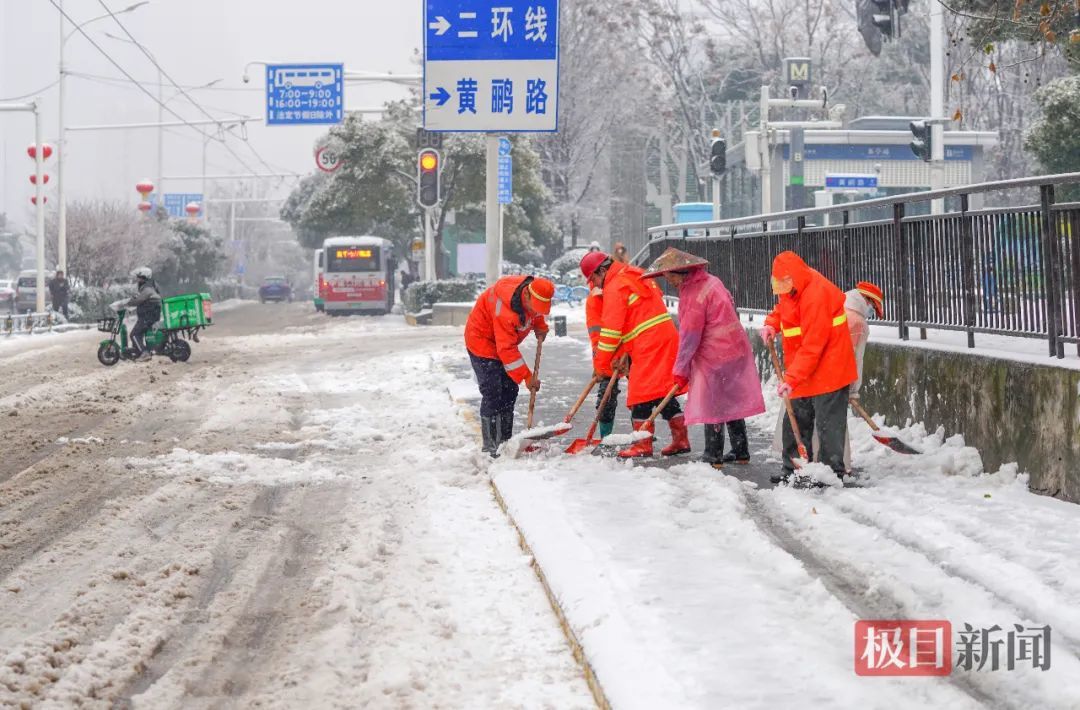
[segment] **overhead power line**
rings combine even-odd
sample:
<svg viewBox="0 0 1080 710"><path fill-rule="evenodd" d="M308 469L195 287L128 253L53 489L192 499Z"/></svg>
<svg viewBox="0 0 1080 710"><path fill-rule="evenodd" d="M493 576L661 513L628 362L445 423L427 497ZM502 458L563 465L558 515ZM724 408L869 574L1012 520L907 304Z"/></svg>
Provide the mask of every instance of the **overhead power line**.
<svg viewBox="0 0 1080 710"><path fill-rule="evenodd" d="M139 49L161 74L190 104L210 119L217 119L193 97L165 70L149 50L130 32L126 26L107 4L104 0L97 0L101 6L134 45ZM261 164L270 172L274 171L273 167L269 164L255 148L248 143L252 153ZM226 142L222 140L222 145L239 161L243 162L241 156Z"/></svg>
<svg viewBox="0 0 1080 710"><path fill-rule="evenodd" d="M167 112L208 140L220 140L209 134L197 126L193 125L184 117L158 99L155 95L139 82L83 29L61 6L56 0L49 0L61 15L73 25L77 31L103 56L118 70L134 84L156 104L162 107L163 111ZM224 146L230 150L245 169L255 172L240 156L233 151L230 146Z"/></svg>

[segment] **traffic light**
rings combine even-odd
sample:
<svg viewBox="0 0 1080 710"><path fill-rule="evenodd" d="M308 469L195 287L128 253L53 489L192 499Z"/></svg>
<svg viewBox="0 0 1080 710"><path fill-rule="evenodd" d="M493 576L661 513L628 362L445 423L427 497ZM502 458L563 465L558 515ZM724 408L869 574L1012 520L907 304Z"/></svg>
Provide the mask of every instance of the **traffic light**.
<svg viewBox="0 0 1080 710"><path fill-rule="evenodd" d="M909 126L913 137L910 146L914 154L926 162L930 162L932 153L932 130L931 126L928 122L921 120L910 122Z"/></svg>
<svg viewBox="0 0 1080 710"><path fill-rule="evenodd" d="M874 56L879 56L883 40L899 39L901 35L901 27L900 16L907 13L910 0L857 0L856 5L859 30L867 47Z"/></svg>
<svg viewBox="0 0 1080 710"><path fill-rule="evenodd" d="M715 175L722 175L726 170L726 151L727 147L725 138L716 137L711 141L710 162L710 170Z"/></svg>
<svg viewBox="0 0 1080 710"><path fill-rule="evenodd" d="M437 206L440 199L440 186L441 158L438 151L430 148L419 151L418 156L418 172L417 177L418 191L417 200L422 207L429 208Z"/></svg>

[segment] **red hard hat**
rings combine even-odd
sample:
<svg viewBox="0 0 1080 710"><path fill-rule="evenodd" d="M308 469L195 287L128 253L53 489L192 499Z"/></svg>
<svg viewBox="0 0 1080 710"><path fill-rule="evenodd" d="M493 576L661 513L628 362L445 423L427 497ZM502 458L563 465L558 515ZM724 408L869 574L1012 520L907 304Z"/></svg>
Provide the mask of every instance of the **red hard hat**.
<svg viewBox="0 0 1080 710"><path fill-rule="evenodd" d="M586 279L589 279L601 264L606 260L610 259L609 255L600 251L586 253L580 262L580 266L582 273Z"/></svg>

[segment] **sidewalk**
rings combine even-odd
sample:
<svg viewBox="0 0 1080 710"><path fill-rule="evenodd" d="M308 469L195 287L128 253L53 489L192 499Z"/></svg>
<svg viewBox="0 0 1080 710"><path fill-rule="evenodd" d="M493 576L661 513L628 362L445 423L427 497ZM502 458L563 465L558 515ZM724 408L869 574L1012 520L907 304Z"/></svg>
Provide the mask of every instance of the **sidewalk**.
<svg viewBox="0 0 1080 710"><path fill-rule="evenodd" d="M525 541L607 701L615 708L813 708L1020 707L1074 707L1080 692L1080 559L1075 554L1075 530L1080 521L1080 506L1031 494L1013 465L985 475L979 453L950 432L926 432L918 423L900 430L924 455L903 457L873 441L865 424L851 422L854 465L864 471L863 487L804 490L768 486L767 477L780 463L768 450L781 403L766 386L767 412L748 421L753 464L716 471L695 461L701 450L701 431L693 431L693 455L631 463L605 457L563 455L560 449L589 426L585 407L572 433L536 455L495 459L486 471ZM855 674L858 619L945 619L955 632L969 622L975 629L1052 626L1053 667L1046 672L1023 666L996 672L955 669L947 677L867 678ZM549 337L545 344L536 425L560 421L589 376L589 349L580 318L569 322L569 338ZM620 405L615 432L629 431L628 411ZM518 430L523 428L528 396L519 397ZM454 394L475 393L475 385L463 379ZM522 349L528 361L534 352L531 338ZM456 371L469 373L463 352ZM658 434L662 444L669 435L661 423Z"/></svg>

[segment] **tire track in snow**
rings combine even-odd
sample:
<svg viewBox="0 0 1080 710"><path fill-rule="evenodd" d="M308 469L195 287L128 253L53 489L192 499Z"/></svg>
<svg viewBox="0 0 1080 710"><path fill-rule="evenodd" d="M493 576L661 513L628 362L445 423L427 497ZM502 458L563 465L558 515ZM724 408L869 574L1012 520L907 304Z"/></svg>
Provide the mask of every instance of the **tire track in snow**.
<svg viewBox="0 0 1080 710"><path fill-rule="evenodd" d="M776 545L801 562L809 575L819 580L831 594L860 619L908 618L905 606L896 597L880 587L873 587L865 581L859 571L841 562L829 560L815 552L809 546L798 539L777 517L761 494L743 487L742 492L746 509L761 531L776 543ZM1010 707L1002 704L966 676L952 674L944 679L977 702L991 708ZM1024 710L1020 705L1016 710Z"/></svg>
<svg viewBox="0 0 1080 710"><path fill-rule="evenodd" d="M946 556L934 550L927 544L921 543L910 537L902 537L864 513L845 506L840 500L831 508L841 513L855 523L874 529L884 538L910 551L923 556L949 576L962 580L983 591L1002 606L1013 609L1032 619L1046 618L1045 613L1032 604L991 586L975 575L967 572L948 560ZM1071 629L1069 633L1063 633L1055 621L1054 632L1055 640L1068 648L1073 655L1080 657L1080 646ZM968 538L974 545L979 545L978 541ZM1005 557L999 555L1003 561L1008 561Z"/></svg>

